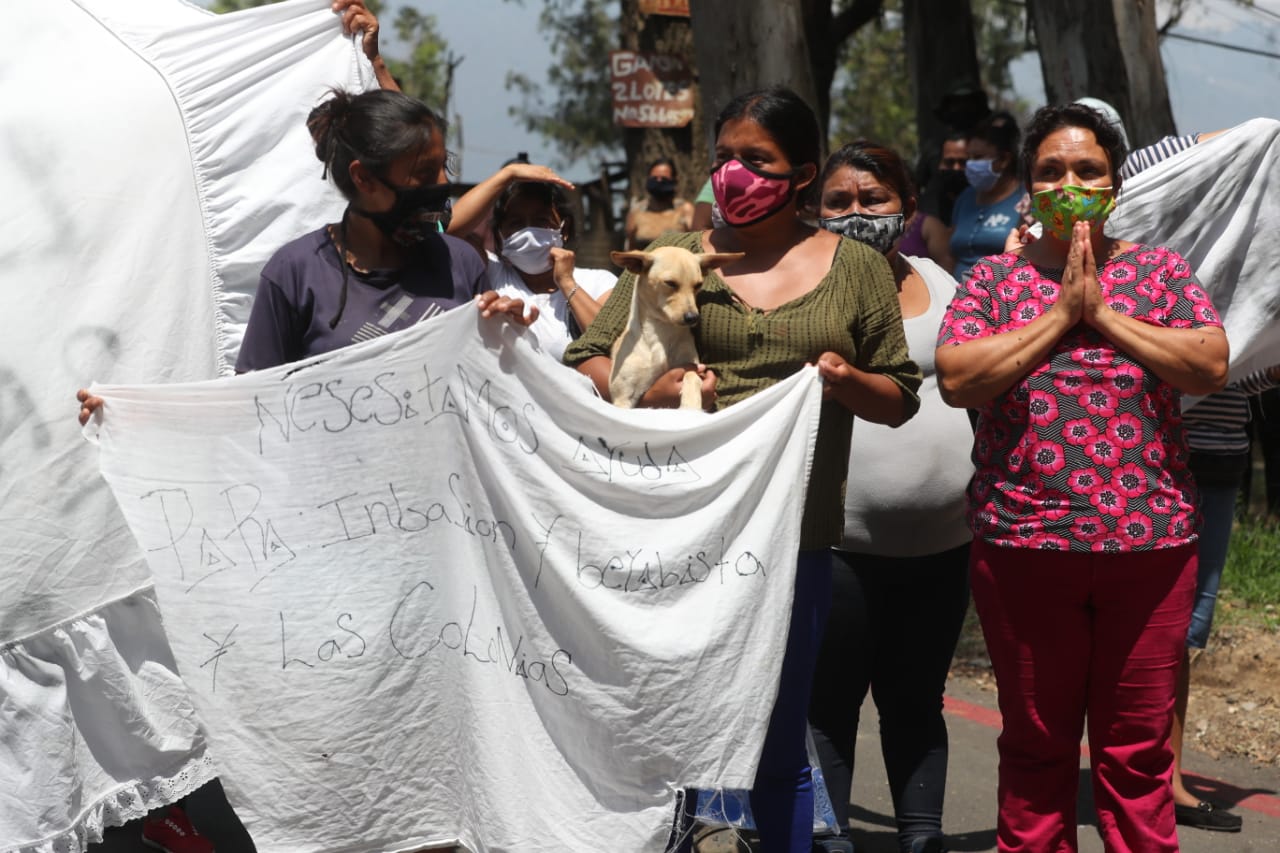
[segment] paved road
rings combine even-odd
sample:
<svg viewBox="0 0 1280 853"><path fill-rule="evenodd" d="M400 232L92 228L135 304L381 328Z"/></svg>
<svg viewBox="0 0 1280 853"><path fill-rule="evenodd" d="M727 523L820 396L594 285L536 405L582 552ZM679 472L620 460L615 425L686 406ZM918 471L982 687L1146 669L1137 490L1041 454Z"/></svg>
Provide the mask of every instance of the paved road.
<svg viewBox="0 0 1280 853"><path fill-rule="evenodd" d="M948 721L951 746L944 823L951 849L960 853L995 851L995 784L997 764L995 741L999 731L999 717L995 707L995 693L978 689L968 679L953 679L948 686ZM1185 759L1187 769L1204 794L1221 803L1231 805L1245 819L1242 833L1232 834L1180 828L1180 850L1188 853L1275 853L1280 847L1280 770L1229 758L1217 760L1192 750ZM898 853L883 765L879 753L878 728L874 706L868 701L862 712L857 755L858 764L853 793L854 837L857 853ZM1086 760L1082 759L1079 836L1081 853L1102 853L1103 847L1097 834Z"/></svg>
<svg viewBox="0 0 1280 853"><path fill-rule="evenodd" d="M948 718L951 748L944 826L955 853L982 853L995 850L995 821L996 737L1000 728L994 692L983 690L967 679L952 679L948 691ZM1195 751L1187 756L1187 768L1206 795L1237 810L1244 820L1244 829L1239 835L1181 829L1181 849L1187 853L1275 853L1280 850L1280 770L1229 758L1216 760ZM858 744L858 765L853 794L854 839L859 853L898 853L890 804L879 749L876 713L869 699L862 713ZM195 823L215 843L218 853L253 853L252 843L228 809L215 783L192 796L188 811ZM1079 830L1081 853L1102 853L1091 800L1087 764L1082 760L1079 813L1084 821ZM106 840L90 853L143 853L136 824L108 831Z"/></svg>

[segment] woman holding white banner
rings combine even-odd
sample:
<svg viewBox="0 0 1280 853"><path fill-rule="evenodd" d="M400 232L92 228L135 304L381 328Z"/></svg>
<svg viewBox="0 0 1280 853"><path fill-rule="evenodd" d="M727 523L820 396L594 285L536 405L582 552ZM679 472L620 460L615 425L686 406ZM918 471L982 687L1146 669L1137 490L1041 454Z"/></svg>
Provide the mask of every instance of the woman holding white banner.
<svg viewBox="0 0 1280 853"><path fill-rule="evenodd" d="M538 318L536 306L525 317L523 301L486 290L484 264L469 244L441 232L448 222L450 186L439 182L445 168L444 121L425 104L400 92L375 90L358 94L336 91L309 114L308 125L326 173L350 203L342 218L285 245L265 265L236 363L237 373L263 369L331 351L396 331L473 300L484 317L504 316L526 327ZM101 400L82 389L77 394L82 425L101 405Z"/></svg>
<svg viewBox="0 0 1280 853"><path fill-rule="evenodd" d="M694 331L703 365L681 365L659 378L640 404L658 408L677 406L683 373L695 369L703 378L703 401L709 409L731 405L813 363L825 382L823 408L804 513L791 624L779 688L750 801L764 850L809 853L814 793L805 745L807 707L815 657L830 600L831 546L839 542L843 527L843 489L853 416L893 425L906 421L918 408L919 371L908 355L892 271L883 257L869 247L803 223L796 215L800 199L816 180L821 159L819 127L812 109L792 91L777 87L736 97L717 117L713 189L726 225L709 231L663 236L655 245L676 245L694 252L743 252L744 259L707 276L697 298L702 321ZM565 360L591 378L607 398L611 346L627 322L635 276L627 273L586 333L567 350Z"/></svg>
<svg viewBox="0 0 1280 853"><path fill-rule="evenodd" d="M951 274L928 258L908 256L900 251L905 224L916 211L916 196L908 168L895 151L861 139L834 151L823 170L818 210L822 227L871 246L885 256L894 271L910 352L924 374L919 415L898 431L873 424L858 424L850 453L843 540L835 551L831 617L819 654L809 716L824 777L842 836L847 826L860 708L869 689L879 712L881 744L902 853L943 852L942 819L948 756L948 736L942 708L947 675L968 604L969 531L965 522L966 489L974 469L968 457L974 435L965 411L946 406L938 392L933 358L938 327L956 289ZM852 850L847 837L822 840L826 850Z"/></svg>

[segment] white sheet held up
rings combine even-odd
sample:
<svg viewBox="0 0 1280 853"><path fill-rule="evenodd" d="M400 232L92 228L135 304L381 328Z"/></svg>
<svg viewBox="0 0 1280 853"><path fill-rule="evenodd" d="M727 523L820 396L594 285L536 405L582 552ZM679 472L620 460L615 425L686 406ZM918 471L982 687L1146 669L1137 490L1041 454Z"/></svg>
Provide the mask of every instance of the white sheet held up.
<svg viewBox="0 0 1280 853"><path fill-rule="evenodd" d="M534 350L528 337L465 306L411 330L297 365L202 384L95 388L106 401L101 437L101 467L153 569L167 629L234 806L262 851L406 850L456 840L476 851L661 850L667 840L676 792L683 787L750 787L773 702L787 634L803 499L820 404L820 386L813 368L723 413L621 412L593 397L581 377Z"/></svg>
<svg viewBox="0 0 1280 853"><path fill-rule="evenodd" d="M1185 257L1205 286L1223 320L1231 349L1231 377L1234 381L1255 370L1280 363L1280 335L1275 324L1280 312L1280 244L1275 237L1280 231L1280 121L1260 117L1244 123L1141 172L1121 187L1117 209L1107 226L1107 233L1124 239L1172 248Z"/></svg>
<svg viewBox="0 0 1280 853"><path fill-rule="evenodd" d="M299 0L220 17L180 0L39 0L0 52L0 225L7 238L0 252L0 314L7 322L0 354L0 852L77 853L102 836L103 827L134 819L189 793L216 773L163 632L146 564L104 482L93 476L95 456L78 435L73 394L92 380L141 383L203 380L231 370L238 333L262 265L279 245L340 215L343 200L322 176L303 120L330 86L362 89L372 73L325 0Z"/></svg>

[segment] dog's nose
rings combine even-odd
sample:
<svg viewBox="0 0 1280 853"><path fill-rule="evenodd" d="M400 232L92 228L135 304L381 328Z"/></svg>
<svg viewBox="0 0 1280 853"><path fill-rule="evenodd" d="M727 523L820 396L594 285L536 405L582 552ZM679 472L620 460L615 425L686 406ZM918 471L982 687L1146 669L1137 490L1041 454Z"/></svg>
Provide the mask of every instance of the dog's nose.
<svg viewBox="0 0 1280 853"><path fill-rule="evenodd" d="M694 311L688 311L683 316L683 321L686 326L696 326L700 321L700 316L698 312Z"/></svg>

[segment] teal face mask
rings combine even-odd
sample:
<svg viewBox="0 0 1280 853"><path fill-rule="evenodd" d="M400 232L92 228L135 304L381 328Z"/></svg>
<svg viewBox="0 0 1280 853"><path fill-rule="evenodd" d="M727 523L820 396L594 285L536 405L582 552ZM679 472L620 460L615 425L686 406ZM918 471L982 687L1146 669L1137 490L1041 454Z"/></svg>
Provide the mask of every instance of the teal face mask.
<svg viewBox="0 0 1280 853"><path fill-rule="evenodd" d="M1093 230L1099 229L1116 207L1113 187L1084 187L1071 185L1040 191L1032 195L1030 215L1043 225L1046 234L1064 242L1070 241L1074 223L1078 221L1090 222Z"/></svg>

